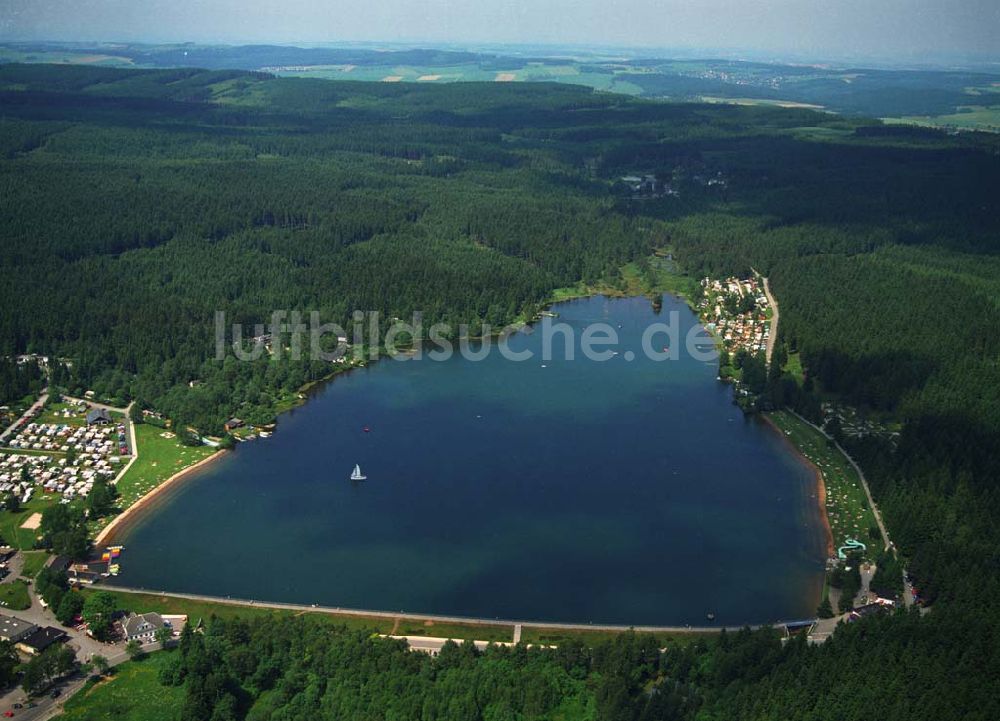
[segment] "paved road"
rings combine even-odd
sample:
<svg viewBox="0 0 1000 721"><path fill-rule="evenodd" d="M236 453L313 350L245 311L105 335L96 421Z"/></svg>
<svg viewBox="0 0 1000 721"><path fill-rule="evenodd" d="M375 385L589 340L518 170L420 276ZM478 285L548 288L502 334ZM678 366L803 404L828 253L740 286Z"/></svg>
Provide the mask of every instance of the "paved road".
<svg viewBox="0 0 1000 721"><path fill-rule="evenodd" d="M0 582L0 584L9 583L20 577L24 562L24 556L21 551L17 551L7 562L8 573Z"/></svg>
<svg viewBox="0 0 1000 721"><path fill-rule="evenodd" d="M875 563L863 563L859 570L861 581L861 586L854 601L855 608L868 603L871 581L875 574L877 567Z"/></svg>
<svg viewBox="0 0 1000 721"><path fill-rule="evenodd" d="M78 662L85 663L94 655L104 656L113 667L129 659L121 644L117 645L100 643L83 632L61 626L51 611L42 607L32 585L28 588L32 603L30 608L22 611L13 611L9 609L2 609L2 613L41 626L53 626L65 630L70 638L66 645L75 650ZM15 711L15 718L33 721L50 718L60 709L63 702L82 687L86 680L86 676L78 674L58 683L55 687L61 690L60 698L54 700L48 695L33 700L38 706L32 709L24 708ZM26 694L19 687L9 691L0 698L0 713L12 709L13 703L27 704ZM146 647L150 650L159 649L158 644Z"/></svg>
<svg viewBox="0 0 1000 721"><path fill-rule="evenodd" d="M770 326L770 332L766 350L766 362L769 367L773 353L777 338L777 334L779 318L779 308L776 300L770 291L769 282L767 277L762 277L765 295L772 310L772 316Z"/></svg>
<svg viewBox="0 0 1000 721"><path fill-rule="evenodd" d="M62 399L69 401L82 402L93 408L104 409L110 412L125 413L131 408L131 404L125 408L104 404L85 398L81 398L64 395Z"/></svg>
<svg viewBox="0 0 1000 721"><path fill-rule="evenodd" d="M44 405L48 398L48 388L44 388L37 401L29 407L22 416L7 427L0 435L0 441L4 441L17 427L22 421L30 417L36 411L40 410Z"/></svg>
<svg viewBox="0 0 1000 721"><path fill-rule="evenodd" d="M462 639L450 639L441 637L434 637L399 635L384 635L383 633L382 637L403 640L407 642L411 650L424 652L433 655L437 655L445 644L450 640L460 644L464 642ZM473 644L480 650L485 650L489 645L514 647L518 641L500 642L491 642L480 640L472 640ZM533 644L528 644L528 648L536 646Z"/></svg>
<svg viewBox="0 0 1000 721"><path fill-rule="evenodd" d="M59 681L46 693L31 700L37 705L33 708L26 708L29 700L24 692L19 688L9 692L0 701L0 713L7 710L14 710L15 718L24 721L44 721L62 713L64 703L85 686L90 675L78 672ZM114 652L105 655L110 667L114 667L129 660L129 656L118 646ZM143 646L147 653L161 649L159 644L154 643ZM59 696L53 700L51 694L54 689L59 689ZM20 703L23 707L16 710L12 708L14 703Z"/></svg>
<svg viewBox="0 0 1000 721"><path fill-rule="evenodd" d="M849 612L827 619L821 619L817 620L807 638L810 643L824 643L834 632L838 624L849 616Z"/></svg>
<svg viewBox="0 0 1000 721"><path fill-rule="evenodd" d="M139 450L136 438L135 424L131 421L130 414L135 401L133 401L123 410L125 417L125 422L129 435L129 446L131 453L131 458L114 479L112 483L117 484L118 482L138 459L139 455Z"/></svg>
<svg viewBox="0 0 1000 721"><path fill-rule="evenodd" d="M411 650L424 652L433 655L437 655L445 644L452 639L433 637L394 635L390 635L382 637L404 640L407 642ZM490 645L490 642L478 640L473 641L477 649L484 650ZM494 645L505 645L510 646L515 644L508 642L494 642ZM463 640L454 640L458 643L463 643Z"/></svg>

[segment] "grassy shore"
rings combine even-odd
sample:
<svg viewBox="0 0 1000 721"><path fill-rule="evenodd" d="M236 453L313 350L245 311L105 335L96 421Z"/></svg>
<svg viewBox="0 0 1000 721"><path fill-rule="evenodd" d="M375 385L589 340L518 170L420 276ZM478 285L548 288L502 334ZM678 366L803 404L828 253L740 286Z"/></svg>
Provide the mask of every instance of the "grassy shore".
<svg viewBox="0 0 1000 721"><path fill-rule="evenodd" d="M120 607L138 612L155 611L165 614L186 614L193 622L199 619L207 619L214 615L221 618L264 618L275 615L282 616L301 615L305 612L326 619L333 625L340 625L385 634L437 637L448 637L492 641L510 641L513 636L513 626L502 624L490 625L432 622L401 616L397 619L389 617L376 617L276 609L195 600L158 594L121 593L107 588L83 591L87 594L100 590L112 593L116 598Z"/></svg>
<svg viewBox="0 0 1000 721"><path fill-rule="evenodd" d="M522 630L521 640L526 643L544 645L560 645L570 641L578 641L588 646L593 646L612 639L621 633L620 631L604 630L569 630L557 628L529 627ZM700 631L689 632L657 632L653 634L662 647L673 644L690 642L699 638L714 636L716 632Z"/></svg>
<svg viewBox="0 0 1000 721"><path fill-rule="evenodd" d="M835 549L841 546L849 538L859 540L871 549L877 548L880 542L871 538L868 531L877 525L857 472L842 452L819 431L787 411L777 411L766 414L768 418L822 474L826 492L826 509Z"/></svg>
<svg viewBox="0 0 1000 721"><path fill-rule="evenodd" d="M619 281L613 284L605 281L587 284L582 281L573 286L563 287L553 290L549 302L554 303L596 295L616 297L643 295L654 295L666 293L676 296L690 303L699 286L695 279L681 272L672 259L669 251L658 251L645 259L646 270L639 262L631 262L621 268Z"/></svg>
<svg viewBox="0 0 1000 721"><path fill-rule="evenodd" d="M367 616L321 611L307 611L249 606L218 601L205 601L173 596L167 594L120 592L110 588L83 589L85 596L100 591L110 593L115 597L119 608L137 612L155 611L164 614L185 614L191 623L217 616L223 618L263 619L276 616L314 615L328 621L331 625L363 630L373 633L504 642L512 641L514 628L510 623L466 623L447 621L433 621L401 615L397 617ZM590 646L610 639L622 631L602 629L568 629L530 626L522 628L522 642L553 645L576 639ZM687 641L715 633L702 631L657 632L656 636L663 644Z"/></svg>
<svg viewBox="0 0 1000 721"><path fill-rule="evenodd" d="M390 617L377 617L277 609L196 600L153 593L146 594L117 592L112 588L84 589L85 594L103 591L113 594L121 608L139 612L154 611L164 614L186 614L192 622L216 616L222 618L242 617L247 619L300 615L307 613L326 619L333 625L369 631L373 633L483 640L490 641L510 641L513 636L513 627L506 624L489 625L433 622L402 616L397 619Z"/></svg>
<svg viewBox="0 0 1000 721"><path fill-rule="evenodd" d="M120 496L119 505L124 509L132 505L143 496L179 471L204 459L214 453L216 449L206 446L183 446L172 432L159 427L147 424L136 425L136 438L139 455L136 461L118 482L117 487Z"/></svg>
<svg viewBox="0 0 1000 721"><path fill-rule="evenodd" d="M100 591L110 593L116 598L119 608L137 612L155 611L162 614L179 615L188 615L190 623L196 623L200 619L206 621L213 616L221 618L233 618L260 619L275 616L285 616L300 615L300 612L194 600L159 594L142 594L117 592L111 588L82 589L85 596ZM393 625L392 619L328 616L332 620L352 628L371 630L372 632L389 633Z"/></svg>

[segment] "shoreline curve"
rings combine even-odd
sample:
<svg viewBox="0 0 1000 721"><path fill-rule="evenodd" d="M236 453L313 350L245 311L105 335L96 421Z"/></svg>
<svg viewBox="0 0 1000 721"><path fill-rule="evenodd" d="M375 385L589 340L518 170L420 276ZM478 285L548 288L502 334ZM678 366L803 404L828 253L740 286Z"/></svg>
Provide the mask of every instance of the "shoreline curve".
<svg viewBox="0 0 1000 721"><path fill-rule="evenodd" d="M99 546L108 542L114 538L115 533L125 530L128 526L142 511L147 510L167 491L174 487L182 480L195 471L219 459L226 451L219 450L209 456L195 463L180 470L152 489L110 521L98 534L94 540L94 545Z"/></svg>
<svg viewBox="0 0 1000 721"><path fill-rule="evenodd" d="M810 459L790 440L776 423L765 413L761 413L760 416L764 421L784 442L796 457L807 467L812 470L816 478L817 498L824 531L827 557L833 557L835 552L833 536L826 505L826 490L824 477L820 468Z"/></svg>
<svg viewBox="0 0 1000 721"><path fill-rule="evenodd" d="M816 619L812 617L795 620L780 620L764 623L752 623L711 626L677 625L641 625L534 621L498 618L490 619L473 617L361 609L275 601L269 601L147 589L103 583L101 587L113 592L213 603L241 607L291 611L302 613L319 613L340 616L394 620L401 619L490 627L519 625L525 628L552 630L587 631L628 631L660 633L718 633L724 630L732 632L745 628L749 629L803 627L815 623Z"/></svg>

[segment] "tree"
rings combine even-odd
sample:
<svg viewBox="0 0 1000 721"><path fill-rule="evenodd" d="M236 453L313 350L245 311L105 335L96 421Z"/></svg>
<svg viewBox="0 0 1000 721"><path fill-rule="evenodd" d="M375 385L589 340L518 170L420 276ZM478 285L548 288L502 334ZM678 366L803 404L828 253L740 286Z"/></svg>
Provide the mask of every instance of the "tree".
<svg viewBox="0 0 1000 721"><path fill-rule="evenodd" d="M90 492L87 497L86 504L92 518L99 518L113 511L118 495L116 488L103 479L99 479L94 484Z"/></svg>
<svg viewBox="0 0 1000 721"><path fill-rule="evenodd" d="M3 503L5 509L10 512L15 513L19 511L21 506L20 499L14 492L8 492Z"/></svg>
<svg viewBox="0 0 1000 721"><path fill-rule="evenodd" d="M82 610L82 615L94 637L100 641L105 641L111 636L113 629L113 619L118 607L117 599L114 595L106 591L100 591L87 598Z"/></svg>
<svg viewBox="0 0 1000 721"><path fill-rule="evenodd" d="M171 628L167 626L162 626L156 630L154 634L155 641L159 643L164 649L173 636L173 632Z"/></svg>
<svg viewBox="0 0 1000 721"><path fill-rule="evenodd" d="M35 579L35 589L38 594L51 608L56 609L60 606L64 595L68 589L68 579L65 571L57 571L47 565L40 570Z"/></svg>
<svg viewBox="0 0 1000 721"><path fill-rule="evenodd" d="M820 618L832 618L834 615L829 597L824 597L817 610L817 616Z"/></svg>
<svg viewBox="0 0 1000 721"><path fill-rule="evenodd" d="M71 625L76 616L81 613L85 604L83 596L77 592L70 591L63 594L62 598L55 612L56 617L59 622L64 625Z"/></svg>
<svg viewBox="0 0 1000 721"><path fill-rule="evenodd" d="M43 690L48 685L48 678L39 656L33 658L23 667L21 681L21 685L23 689L27 694L32 695Z"/></svg>
<svg viewBox="0 0 1000 721"><path fill-rule="evenodd" d="M62 504L55 504L46 508L42 513L40 528L44 543L50 547L56 554L66 555L74 559L82 559L86 557L90 548L89 536L82 509L75 508Z"/></svg>
<svg viewBox="0 0 1000 721"><path fill-rule="evenodd" d="M751 392L756 394L764 391L767 383L767 371L766 362L763 354L753 354L755 355L737 353L736 358L742 373L741 380Z"/></svg>
<svg viewBox="0 0 1000 721"><path fill-rule="evenodd" d="M90 663L96 672L101 675L106 675L110 669L110 665L107 659L103 655L95 654L90 658Z"/></svg>
<svg viewBox="0 0 1000 721"><path fill-rule="evenodd" d="M131 660L137 660L145 654L141 643L135 639L131 639L126 645L125 650Z"/></svg>
<svg viewBox="0 0 1000 721"><path fill-rule="evenodd" d="M65 555L75 560L83 560L88 556L90 549L89 533L86 526L81 522L65 532L55 535L52 540L52 550L57 554Z"/></svg>
<svg viewBox="0 0 1000 721"><path fill-rule="evenodd" d="M13 683L16 677L16 670L20 662L13 643L9 641L0 641L0 688L5 688Z"/></svg>
<svg viewBox="0 0 1000 721"><path fill-rule="evenodd" d="M75 652L67 646L60 645L47 650L52 652L51 666L53 671L53 677L58 677L69 673L76 668L77 662Z"/></svg>
<svg viewBox="0 0 1000 721"><path fill-rule="evenodd" d="M63 645L51 646L40 654L33 656L23 669L22 688L29 694L36 694L48 687L52 680L67 674L76 668L76 658L73 650Z"/></svg>

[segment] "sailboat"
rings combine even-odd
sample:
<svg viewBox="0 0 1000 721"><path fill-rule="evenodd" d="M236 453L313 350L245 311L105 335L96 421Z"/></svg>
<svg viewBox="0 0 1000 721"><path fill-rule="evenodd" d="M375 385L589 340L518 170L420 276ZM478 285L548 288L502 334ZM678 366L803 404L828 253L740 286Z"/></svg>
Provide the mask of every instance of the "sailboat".
<svg viewBox="0 0 1000 721"><path fill-rule="evenodd" d="M367 479L367 476L363 475L360 468L359 464L356 464L354 469L350 476L350 480L355 481L362 481Z"/></svg>

